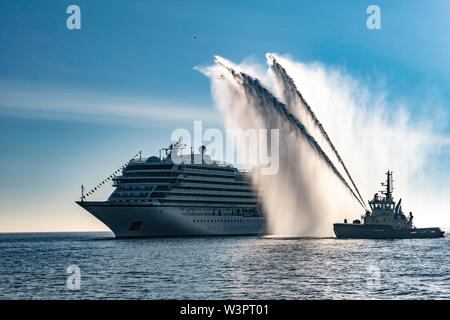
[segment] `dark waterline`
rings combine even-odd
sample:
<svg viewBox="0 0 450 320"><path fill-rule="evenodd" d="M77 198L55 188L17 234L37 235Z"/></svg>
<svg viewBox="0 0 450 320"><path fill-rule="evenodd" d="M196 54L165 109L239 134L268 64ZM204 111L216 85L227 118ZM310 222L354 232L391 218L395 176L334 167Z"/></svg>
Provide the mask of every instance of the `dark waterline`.
<svg viewBox="0 0 450 320"><path fill-rule="evenodd" d="M398 240L385 241L367 240L351 240L259 237L175 238L117 240L108 232L90 233L28 233L0 234L0 298L5 299L216 299L439 299L450 299L450 259L448 255L450 239ZM81 290L69 290L66 285L68 275L65 271L69 265L77 265L81 272Z"/></svg>

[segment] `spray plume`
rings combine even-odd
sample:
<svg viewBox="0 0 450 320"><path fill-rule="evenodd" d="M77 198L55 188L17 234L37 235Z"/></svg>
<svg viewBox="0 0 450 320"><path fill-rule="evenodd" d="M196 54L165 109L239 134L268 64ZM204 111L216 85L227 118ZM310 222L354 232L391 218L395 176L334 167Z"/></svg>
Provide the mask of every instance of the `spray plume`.
<svg viewBox="0 0 450 320"><path fill-rule="evenodd" d="M351 193L364 209L363 203L357 196L337 169L333 163L314 138L309 133L305 126L291 113L289 112L287 107L276 98L265 88L261 85L259 81L242 72L237 73L237 72L231 69L233 75L236 79L240 80L248 95L252 96L255 101L257 106L261 106L265 105L273 108L286 120L291 124L293 128L297 130L301 137L307 141L308 143L326 164L334 173Z"/></svg>
<svg viewBox="0 0 450 320"><path fill-rule="evenodd" d="M296 86L292 78L288 74L281 64L278 62L273 54L269 53L266 55L267 61L273 73L277 77L277 82L275 82L281 86L281 96L283 97L287 107L306 125L310 133L319 141L321 140L319 135L323 138L333 154L341 165L355 190L358 195L359 199L358 201L363 205L364 209L367 209L363 198L361 194L341 157L323 126L315 114L312 109ZM301 110L294 110L294 106L295 106ZM318 131L316 135L313 134Z"/></svg>
<svg viewBox="0 0 450 320"><path fill-rule="evenodd" d="M307 139L309 135L306 130L300 131L292 121L287 119L289 113L284 105L280 102L258 82L257 90L250 88L253 78L239 71L243 69L254 75L255 70L247 65L242 66L234 64L216 55L214 65L199 70L210 78L213 98L224 117L225 128L236 128L240 130L253 129L277 129L280 137L279 150L279 169L275 175L264 175L258 169L258 165L251 170L250 175L253 184L260 197L261 202L268 219L268 232L273 235L294 236L318 236L331 235L333 221L341 220L343 214L356 214L359 210L349 191L324 160L316 149L317 143ZM237 146L240 150L238 157L249 150L245 148L246 143L238 142ZM254 93L260 89L268 94L261 96ZM275 103L279 107L278 111L271 103ZM264 76L258 73L258 77Z"/></svg>
<svg viewBox="0 0 450 320"><path fill-rule="evenodd" d="M377 177L381 177L388 167L396 173L396 186L409 208L419 212L417 224L425 226L431 223L448 225L449 202L444 200L450 191L450 178L446 159L450 154L450 137L443 130L447 129L446 117L433 117L437 110L445 111L441 100L414 101L414 105L405 104L404 100L386 99L388 92L377 90L372 93L367 84L352 76L340 68L331 67L318 63L302 63L290 58L276 55L277 60L296 83L302 83L301 93L309 103L315 107L314 111L326 128L331 137L364 190L377 190L379 183ZM357 217L360 211L353 198L341 182L310 145L274 107L265 105L258 106L260 100L250 96L243 86L243 79L235 78L224 66L231 67L235 72L242 71L259 80L288 107L295 107L290 110L309 130L309 123L304 123L297 113L302 109L286 103L284 95L278 90L284 86L269 67L268 73L260 65L246 62L235 64L219 57L220 63L198 69L211 80L211 94L216 106L223 116L224 127L241 129L252 128L279 128L280 144L279 172L274 176L266 176L250 173L254 185L261 198L261 202L268 219L270 233L286 236L332 236L332 224L345 218ZM344 171L321 134L309 131L345 177ZM433 105L433 113L427 107L418 115L416 105L423 106ZM372 79L373 83L378 87L378 79ZM237 143L237 147L242 149L244 144ZM414 118L410 111L414 109Z"/></svg>

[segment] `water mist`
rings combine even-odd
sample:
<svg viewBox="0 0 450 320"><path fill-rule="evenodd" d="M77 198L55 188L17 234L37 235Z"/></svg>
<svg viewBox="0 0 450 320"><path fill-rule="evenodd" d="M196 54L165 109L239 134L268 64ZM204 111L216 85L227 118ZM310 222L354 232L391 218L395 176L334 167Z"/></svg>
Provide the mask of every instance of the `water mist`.
<svg viewBox="0 0 450 320"><path fill-rule="evenodd" d="M300 133L298 129L293 130L293 124L286 115L293 114L305 128L309 135L313 137L335 166L339 167L339 162L330 145L314 124L314 118L301 116L302 109L298 107L300 90L305 100L314 107L315 119L320 119L334 145L346 161L349 170L360 188L363 198L367 200L379 187L379 183L387 169L394 170L395 186L401 190L401 194L413 208L424 208L430 205L429 200L421 207L419 192L411 181L426 176L426 159L438 157L442 150L448 150L450 138L436 134L428 128L433 127L417 123L411 124L407 111L400 107L388 105L382 93L371 94L366 87L340 69L326 67L318 63L306 64L296 62L286 57L274 55L292 81L291 94L283 93L282 88L287 88L287 82L279 79L271 68L264 74L259 66L245 64L237 65L223 59L218 59L226 68L215 65L201 69L211 80L212 95L216 105L223 115L226 128L280 129L280 147L279 172L274 176L259 175L257 169L252 172L253 182L261 197L262 205L270 221L269 230L272 234L303 236L332 236L332 224L346 219L358 218L364 212L360 205L323 158ZM245 78L238 79L242 71L261 81L267 89L269 95L261 96L261 92L244 85ZM430 187L427 193L427 199L439 199L439 195L450 191L450 185L443 180L438 187ZM287 111L277 110L272 94L280 100ZM450 209L449 203L440 202L439 208ZM443 210L433 210L430 214L437 216ZM299 83L302 87L296 92L292 91ZM388 108L396 111L387 113Z"/></svg>
<svg viewBox="0 0 450 320"><path fill-rule="evenodd" d="M235 70L235 66L223 59L215 57L220 66L210 67L205 72L211 77L214 97L225 116L226 127L235 126L244 129L252 128L257 129L279 129L280 141L279 171L274 175L261 175L259 170L252 170L252 180L260 196L264 210L268 214L270 233L278 235L311 236L318 236L330 233L332 220L339 218L343 212L349 212L358 213L355 209L355 198L352 198L352 190L337 170L334 165L311 135L307 131L305 127L287 110L286 106L279 101L255 79L241 72Z"/></svg>

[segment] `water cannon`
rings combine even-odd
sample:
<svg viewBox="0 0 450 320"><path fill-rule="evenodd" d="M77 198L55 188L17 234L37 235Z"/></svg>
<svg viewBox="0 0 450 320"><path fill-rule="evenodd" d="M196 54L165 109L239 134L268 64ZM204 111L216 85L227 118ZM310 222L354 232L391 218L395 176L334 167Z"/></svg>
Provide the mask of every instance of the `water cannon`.
<svg viewBox="0 0 450 320"><path fill-rule="evenodd" d="M229 71L234 77L238 77L240 76L240 72L235 71L231 65L229 64L232 64L225 59L217 55L215 55L214 54L213 59L215 63Z"/></svg>
<svg viewBox="0 0 450 320"><path fill-rule="evenodd" d="M267 53L266 55L266 59L269 66L271 66L276 63L276 59L275 58L271 53Z"/></svg>

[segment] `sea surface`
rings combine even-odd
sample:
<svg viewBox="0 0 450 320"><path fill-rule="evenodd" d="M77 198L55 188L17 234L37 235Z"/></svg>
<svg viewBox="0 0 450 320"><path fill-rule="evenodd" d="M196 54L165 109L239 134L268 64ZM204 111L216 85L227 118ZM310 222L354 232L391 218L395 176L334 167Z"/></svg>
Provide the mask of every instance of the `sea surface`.
<svg viewBox="0 0 450 320"><path fill-rule="evenodd" d="M0 299L362 299L450 299L450 238L411 240L339 240L331 238L317 239L289 239L256 237L178 238L135 240L116 240L111 233L44 233L38 234L0 234Z"/></svg>

